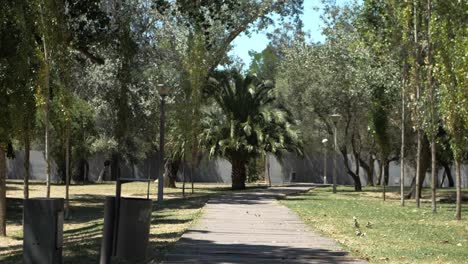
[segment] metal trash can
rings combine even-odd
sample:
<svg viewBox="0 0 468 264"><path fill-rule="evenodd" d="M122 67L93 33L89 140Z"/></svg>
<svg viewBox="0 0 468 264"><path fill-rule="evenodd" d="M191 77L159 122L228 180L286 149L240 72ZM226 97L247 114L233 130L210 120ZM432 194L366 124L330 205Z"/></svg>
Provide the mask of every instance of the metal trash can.
<svg viewBox="0 0 468 264"><path fill-rule="evenodd" d="M116 185L116 197L106 197L104 212L104 225L101 246L100 264L110 264L113 256L124 259L133 263L145 260L147 248L149 241L149 236L151 221L152 205L152 201L149 197L149 187L150 179L117 178ZM147 195L147 199L139 198L133 198L121 197L121 184L135 181L148 182Z"/></svg>
<svg viewBox="0 0 468 264"><path fill-rule="evenodd" d="M145 260L147 248L149 240L149 234L151 221L152 202L150 199L130 198L121 198L120 205L116 247L116 256L127 260L136 261L140 261Z"/></svg>
<svg viewBox="0 0 468 264"><path fill-rule="evenodd" d="M49 264L62 264L63 230L64 214L63 216L64 198L34 198L24 200L23 215L23 264L34 264L38 263Z"/></svg>

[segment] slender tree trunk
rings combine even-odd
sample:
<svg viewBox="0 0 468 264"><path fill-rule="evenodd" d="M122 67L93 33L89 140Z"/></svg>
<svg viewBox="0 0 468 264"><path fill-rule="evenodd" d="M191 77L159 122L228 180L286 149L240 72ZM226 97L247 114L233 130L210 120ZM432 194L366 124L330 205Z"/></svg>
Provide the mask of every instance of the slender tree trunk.
<svg viewBox="0 0 468 264"><path fill-rule="evenodd" d="M46 197L49 198L50 196L50 180L51 182L50 167L49 132L49 122L50 100L50 64L49 59L50 61L47 44L47 39L44 34L42 40L43 44L44 58L45 67L44 80L44 95L45 99L44 110L45 135L45 149L46 171ZM41 18L43 26L45 26L44 15L44 1L42 1L41 10Z"/></svg>
<svg viewBox="0 0 468 264"><path fill-rule="evenodd" d="M111 180L117 180L117 178L120 178L120 158L119 154L115 153L113 153L111 159Z"/></svg>
<svg viewBox="0 0 468 264"><path fill-rule="evenodd" d="M324 176L323 183L326 184L327 184L327 147L325 144L324 149Z"/></svg>
<svg viewBox="0 0 468 264"><path fill-rule="evenodd" d="M417 135L417 146L416 165L416 170L415 189L415 195L416 205L419 209L420 205L421 189L421 145L421 132L418 128Z"/></svg>
<svg viewBox="0 0 468 264"><path fill-rule="evenodd" d="M334 130L333 134L334 138L334 143L333 162L333 167L332 186L332 192L335 193L337 192L337 157L338 153L337 134L337 126L335 122L334 126Z"/></svg>
<svg viewBox="0 0 468 264"><path fill-rule="evenodd" d="M65 213L65 217L67 220L70 216L69 192L70 182L70 125L68 122L67 126L68 124L66 131L66 154L65 161L66 159L65 174L65 181L66 185L65 196L65 204L64 209Z"/></svg>
<svg viewBox="0 0 468 264"><path fill-rule="evenodd" d="M432 62L432 54L431 31L431 22L432 4L431 0L427 0L427 14L426 18L427 34L428 67L427 82L428 88L430 92L430 110L431 124L429 129L431 130L431 164L432 162L431 171L431 194L432 212L435 213L437 209L436 208L436 195L437 179L438 173L436 163L436 136L437 130L435 104L435 88L432 83Z"/></svg>
<svg viewBox="0 0 468 264"><path fill-rule="evenodd" d="M419 67L420 55L418 37L418 2L415 0L413 0L413 18L414 24L413 22L414 30L415 58L414 69L415 73L416 93L416 101L419 102L420 98L420 92ZM417 111L416 115L417 123L416 125L417 129L417 143L416 166L416 193L415 197L416 201L416 205L419 209L420 205L420 191L421 183L420 179L421 163L421 151L422 137L421 133L420 124L421 119L420 115L419 106L416 111Z"/></svg>
<svg viewBox="0 0 468 264"><path fill-rule="evenodd" d="M25 170L24 181L24 190L23 188L24 195L24 199L29 199L29 189L30 169L30 138L29 129L26 129L25 134L24 140L25 150L25 155L24 166Z"/></svg>
<svg viewBox="0 0 468 264"><path fill-rule="evenodd" d="M461 182L461 164L460 158L456 158L455 160L456 176L456 220L461 220L461 213L462 201Z"/></svg>
<svg viewBox="0 0 468 264"><path fill-rule="evenodd" d="M432 163L431 172L431 178L432 182L431 187L431 196L432 212L435 213L437 209L436 208L436 191L438 176L438 172L436 164L437 163L436 158L436 145L435 138L431 144L431 165Z"/></svg>
<svg viewBox="0 0 468 264"><path fill-rule="evenodd" d="M357 176L358 178L360 174L360 165L359 154L355 154L355 158L356 164L355 173Z"/></svg>
<svg viewBox="0 0 468 264"><path fill-rule="evenodd" d="M353 172L349 163L348 157L346 153L347 153L346 146L342 151L341 149L341 153L343 157L345 167L347 171L347 174L350 175L354 182L355 191L362 191L362 186L359 175L357 175Z"/></svg>
<svg viewBox="0 0 468 264"><path fill-rule="evenodd" d="M184 158L183 162L182 171L183 182L182 187L182 194L184 198L185 196L185 191L186 175L186 163Z"/></svg>
<svg viewBox="0 0 468 264"><path fill-rule="evenodd" d="M384 164L385 164L384 167L384 176L385 184L388 185L389 183L389 167L390 161L388 160L386 160Z"/></svg>
<svg viewBox="0 0 468 264"><path fill-rule="evenodd" d="M0 147L0 236L6 236L6 173L7 175L6 166L6 153L4 149Z"/></svg>
<svg viewBox="0 0 468 264"><path fill-rule="evenodd" d="M439 185L439 188L442 188L445 181L446 176L447 174L445 170L444 171L443 176L441 181Z"/></svg>
<svg viewBox="0 0 468 264"><path fill-rule="evenodd" d="M455 185L455 183L451 172L450 165L447 163L443 163L442 165L444 168L448 182L449 187L454 187Z"/></svg>
<svg viewBox="0 0 468 264"><path fill-rule="evenodd" d="M191 188L191 192L193 195L194 191L194 186L193 171L194 170L193 166L194 168L193 163L190 169L190 174Z"/></svg>
<svg viewBox="0 0 468 264"><path fill-rule="evenodd" d="M401 107L401 137L400 158L400 202L401 206L404 206L405 204L404 183L405 181L405 104L406 106L405 97L405 89L406 81L404 81L402 86L401 95L402 104Z"/></svg>
<svg viewBox="0 0 468 264"><path fill-rule="evenodd" d="M421 183L424 182L426 176L426 172L430 166L431 164L431 160L430 147L428 139L424 136L421 141L422 146L421 147L420 163L419 178ZM412 180L410 192L406 195L406 199L415 198L416 196L416 190L418 189L419 196L421 199L422 184L419 184L419 188L416 188L416 179L418 174L415 174L415 175Z"/></svg>
<svg viewBox="0 0 468 264"><path fill-rule="evenodd" d="M45 150L46 170L46 197L48 198L50 197L50 193L51 175L50 160L49 139L49 113L50 105L49 84L49 71L48 69L46 75L45 79L46 79L45 83L46 83L44 88L46 92L45 93L45 100L44 111L45 133Z"/></svg>
<svg viewBox="0 0 468 264"><path fill-rule="evenodd" d="M265 157L265 177L266 175L265 179L269 187L271 187L271 181L270 168L270 164L268 154L266 154Z"/></svg>
<svg viewBox="0 0 468 264"><path fill-rule="evenodd" d="M241 190L245 189L246 171L246 160L240 158L234 157L232 159L231 157L232 170L231 174L232 182L232 190Z"/></svg>
<svg viewBox="0 0 468 264"><path fill-rule="evenodd" d="M385 177L386 176L382 175L379 177L383 180L381 181L382 185L382 193L383 201L386 201L386 182ZM379 170L381 174L384 174L385 168L384 169L385 165L385 162L381 162L380 165L380 170Z"/></svg>
<svg viewBox="0 0 468 264"><path fill-rule="evenodd" d="M356 178L359 182L358 185L361 185L360 178L360 153L357 147L356 146L355 138L355 134L353 133L351 141L352 143L352 151L354 156L355 164L355 171L354 173ZM360 191L362 189L362 185L358 187L356 183L355 185L355 189L356 191ZM353 178L354 180L354 177Z"/></svg>

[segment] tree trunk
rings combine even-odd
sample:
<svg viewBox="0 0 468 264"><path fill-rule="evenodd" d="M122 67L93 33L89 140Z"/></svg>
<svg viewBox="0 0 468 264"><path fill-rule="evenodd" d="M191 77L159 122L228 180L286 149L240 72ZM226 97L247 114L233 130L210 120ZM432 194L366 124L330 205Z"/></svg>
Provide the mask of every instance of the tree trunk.
<svg viewBox="0 0 468 264"><path fill-rule="evenodd" d="M352 170L349 164L346 148L344 148L341 152L342 155L344 160L344 164L347 171L348 175L350 175L354 182L355 191L360 191L362 190L362 186L359 175L356 175Z"/></svg>
<svg viewBox="0 0 468 264"><path fill-rule="evenodd" d="M185 191L186 175L186 163L184 158L182 166L182 175L183 179L182 190L182 194L184 198L185 196Z"/></svg>
<svg viewBox="0 0 468 264"><path fill-rule="evenodd" d="M405 96L406 76L408 75L404 74L403 75L403 83L401 87L401 136L400 157L400 201L401 207L405 205L404 185L405 179L405 118L405 108L406 104L405 100ZM409 68L405 67L405 69Z"/></svg>
<svg viewBox="0 0 468 264"><path fill-rule="evenodd" d="M362 166L366 172L367 180L367 185L374 186L374 160L372 154L369 154L369 159L367 164L361 157L360 160L360 166Z"/></svg>
<svg viewBox="0 0 468 264"><path fill-rule="evenodd" d="M382 193L383 201L386 201L386 186L387 180L385 179L385 175L381 175L386 173L383 171L386 171L385 168L387 166L387 162L383 162L383 159L381 163L380 161L380 168L379 170L380 174L379 178L383 181L381 181L382 185Z"/></svg>
<svg viewBox="0 0 468 264"><path fill-rule="evenodd" d="M44 88L46 90L46 94L44 110L45 133L45 149L46 171L46 197L49 198L50 196L51 173L50 164L50 160L49 139L49 110L50 106L49 89L49 74L47 70L46 75L46 84Z"/></svg>
<svg viewBox="0 0 468 264"><path fill-rule="evenodd" d="M462 201L461 182L461 162L459 158L456 158L455 160L456 176L456 220L461 220L461 213Z"/></svg>
<svg viewBox="0 0 468 264"><path fill-rule="evenodd" d="M231 157L232 170L231 174L232 182L232 190L241 190L245 189L246 173L246 160L245 160L241 158L233 157L232 159Z"/></svg>
<svg viewBox="0 0 468 264"><path fill-rule="evenodd" d="M65 207L64 205L65 217L67 219L69 219L70 215L69 195L70 175L70 125L69 123L66 132L66 155L65 159L66 163L65 170L65 182L66 186L65 195Z"/></svg>
<svg viewBox="0 0 468 264"><path fill-rule="evenodd" d="M418 35L419 31L418 27L419 23L418 12L418 1L413 0L413 23L414 31L413 29L414 37L414 53L415 61L413 66L415 75L416 95L416 99L417 103L419 102L421 93L420 88L419 68L419 64L421 60L421 56L419 40ZM421 119L421 110L417 105L416 110L416 118L417 140L416 167L415 192L416 205L419 209L420 206L421 188L422 185L421 176L421 160L422 138L422 133L420 125Z"/></svg>
<svg viewBox="0 0 468 264"><path fill-rule="evenodd" d="M29 197L29 189L30 169L30 135L28 130L26 131L25 132L24 142L25 148L25 155L24 166L25 170L24 181L24 190L23 188L24 195L24 199L28 199Z"/></svg>
<svg viewBox="0 0 468 264"><path fill-rule="evenodd" d="M455 185L453 177L451 172L450 165L447 163L443 163L442 165L444 168L448 182L449 187L454 187Z"/></svg>
<svg viewBox="0 0 468 264"><path fill-rule="evenodd" d="M385 184L388 185L389 183L389 165L390 161L388 160L386 160L384 164L384 174Z"/></svg>
<svg viewBox="0 0 468 264"><path fill-rule="evenodd" d="M435 136L434 136L431 143L431 183L431 196L432 212L435 213L437 209L436 208L436 190L438 178L438 172L436 164L437 163L436 158L436 147Z"/></svg>
<svg viewBox="0 0 468 264"><path fill-rule="evenodd" d="M191 188L191 192L193 195L194 191L194 183L193 176L193 172L194 168L193 170L193 164L190 169L190 174Z"/></svg>
<svg viewBox="0 0 468 264"><path fill-rule="evenodd" d="M430 166L431 158L429 142L425 136L424 136L421 141L422 141L420 163L419 177L420 181L419 188L417 188L416 179L418 175L418 172L415 176L412 181L411 186L411 190L406 196L407 199L411 198L415 198L417 189L419 190L419 197L421 197L422 184L425 180L426 172Z"/></svg>
<svg viewBox="0 0 468 264"><path fill-rule="evenodd" d="M179 169L180 161L175 160L171 159L167 159L167 160L165 164L165 172L164 174L165 178L164 183L164 187L172 188L176 188L176 184L177 174Z"/></svg>
<svg viewBox="0 0 468 264"><path fill-rule="evenodd" d="M7 175L6 166L6 153L4 149L0 147L0 236L6 236L6 173Z"/></svg>
<svg viewBox="0 0 468 264"><path fill-rule="evenodd" d="M265 157L265 180L269 187L271 187L271 183L270 170L270 166L268 154L266 154Z"/></svg>
<svg viewBox="0 0 468 264"><path fill-rule="evenodd" d="M416 205L419 209L420 206L421 188L422 187L421 180L422 173L421 166L421 143L422 145L421 138L421 133L420 129L418 129L417 134L417 145L416 164L416 174L415 187L416 185L415 191L415 195ZM424 173L425 175L425 170Z"/></svg>
<svg viewBox="0 0 468 264"><path fill-rule="evenodd" d="M111 158L111 180L115 180L118 178L120 178L120 159L118 154L114 153Z"/></svg>
<svg viewBox="0 0 468 264"><path fill-rule="evenodd" d="M431 194L432 212L435 213L436 211L436 195L437 179L438 173L436 163L436 135L438 126L436 121L435 100L435 88L432 82L432 74L433 74L432 70L433 66L432 55L431 30L431 24L432 2L431 0L427 0L427 14L426 18L427 36L427 59L428 63L427 84L428 88L430 92L430 110L431 124L429 128L431 132L431 154L432 158L431 175Z"/></svg>
<svg viewBox="0 0 468 264"><path fill-rule="evenodd" d="M49 61L50 57L49 52L47 45L47 39L44 34L42 40L44 55L45 70L44 75L44 101L45 99L44 108L44 112L45 134L45 148L46 174L46 197L49 198L50 196L50 180L51 182L50 167L49 132L49 122L50 100L50 65ZM45 26L43 5L41 5L41 19L43 26Z"/></svg>
<svg viewBox="0 0 468 264"><path fill-rule="evenodd" d="M83 158L82 158L81 162L82 166L82 173L83 173L82 178L82 182L83 186L88 180L89 170L89 165L87 159ZM119 172L120 174L120 169Z"/></svg>

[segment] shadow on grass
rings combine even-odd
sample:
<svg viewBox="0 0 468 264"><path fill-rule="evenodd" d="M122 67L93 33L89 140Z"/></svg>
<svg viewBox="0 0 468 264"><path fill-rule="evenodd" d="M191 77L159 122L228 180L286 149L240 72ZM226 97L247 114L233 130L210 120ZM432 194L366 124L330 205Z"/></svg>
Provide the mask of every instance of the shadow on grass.
<svg viewBox="0 0 468 264"><path fill-rule="evenodd" d="M74 263L78 264L91 263L98 263L102 233L102 221L104 210L104 205L105 195L80 195L74 197L71 201L71 219L65 221L66 224L73 224L73 228L65 226L64 237L63 257L64 263ZM199 209L203 207L208 199L217 194L196 194L196 196L187 196L187 198L177 198L164 201L164 204L153 203L153 212L151 222L152 225L168 224L185 224L193 220L192 218L184 219L177 218L177 210L190 209ZM166 231L159 233L150 235L150 241L148 247L148 259L154 259L161 260L163 256L167 251L167 248L172 246L178 238L182 236L183 232ZM22 221L23 199L8 198L7 205L7 210L8 224L22 225ZM22 255L22 244L5 247L0 246L0 262L3 264L21 263ZM120 260L116 260L112 263L131 263ZM22 233L18 239L22 241Z"/></svg>

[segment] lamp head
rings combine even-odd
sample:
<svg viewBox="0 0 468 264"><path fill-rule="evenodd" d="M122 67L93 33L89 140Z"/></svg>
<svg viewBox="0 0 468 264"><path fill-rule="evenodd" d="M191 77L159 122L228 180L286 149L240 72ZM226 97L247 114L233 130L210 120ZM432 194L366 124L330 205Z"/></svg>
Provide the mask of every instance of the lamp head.
<svg viewBox="0 0 468 264"><path fill-rule="evenodd" d="M158 84L157 87L158 92L161 97L164 97L168 95L169 93L170 88L167 86L163 84Z"/></svg>
<svg viewBox="0 0 468 264"><path fill-rule="evenodd" d="M335 125L335 127L341 117L341 115L337 113L335 113L331 115L330 116L332 120Z"/></svg>

